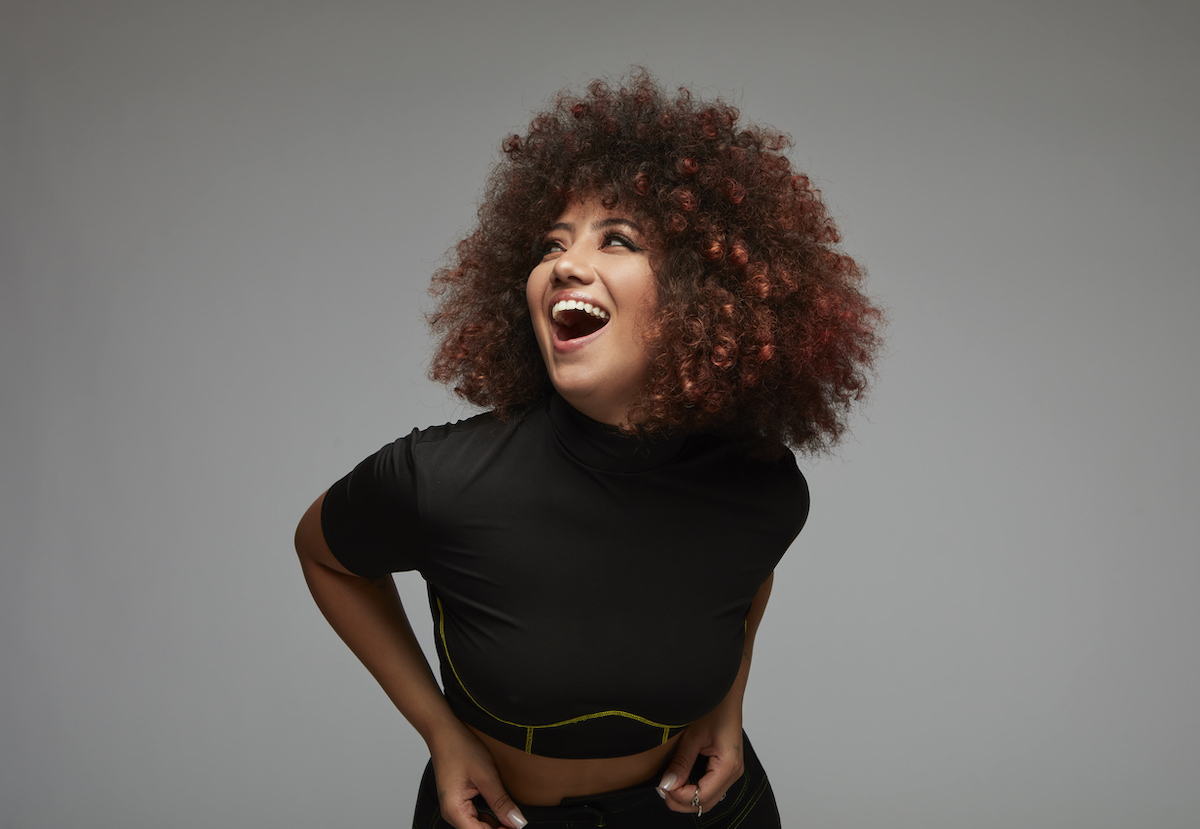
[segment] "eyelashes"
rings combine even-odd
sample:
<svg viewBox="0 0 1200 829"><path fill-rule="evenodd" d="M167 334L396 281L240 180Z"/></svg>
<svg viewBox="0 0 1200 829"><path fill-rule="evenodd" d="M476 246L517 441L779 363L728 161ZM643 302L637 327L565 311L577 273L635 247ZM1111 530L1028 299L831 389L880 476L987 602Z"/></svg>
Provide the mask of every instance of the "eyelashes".
<svg viewBox="0 0 1200 829"><path fill-rule="evenodd" d="M606 246L609 241L615 241L620 243L620 245L626 247L635 252L640 252L642 248L626 236L618 233L606 234L605 241Z"/></svg>
<svg viewBox="0 0 1200 829"><path fill-rule="evenodd" d="M600 248L613 246L626 248L633 252L642 252L643 248L627 236L620 233L613 232L605 234L601 243ZM540 260L553 253L560 252L566 249L562 241L555 239L543 239L535 244L532 258L536 261Z"/></svg>

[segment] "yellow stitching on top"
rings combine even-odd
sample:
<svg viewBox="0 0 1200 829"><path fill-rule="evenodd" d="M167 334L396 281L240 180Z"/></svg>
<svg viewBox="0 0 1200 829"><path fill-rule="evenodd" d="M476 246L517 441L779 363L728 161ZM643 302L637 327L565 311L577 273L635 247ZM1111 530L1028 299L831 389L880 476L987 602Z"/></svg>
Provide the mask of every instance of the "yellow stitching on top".
<svg viewBox="0 0 1200 829"><path fill-rule="evenodd" d="M526 736L525 753L532 754L533 728L528 726L526 729Z"/></svg>
<svg viewBox="0 0 1200 829"><path fill-rule="evenodd" d="M474 698L466 687L458 673L449 654L444 632L445 618L444 609L441 602L440 597L435 597L437 602L439 613L439 634L443 647L443 653L445 653L447 662L450 666L453 673L460 686L474 704L486 713L498 720L507 724L521 727L519 724L506 721L499 718L489 712L481 705Z"/></svg>
<svg viewBox="0 0 1200 829"><path fill-rule="evenodd" d="M438 630L446 659L459 685L471 701L482 711L501 723L529 730L531 735L527 738L527 745L532 741L532 729L559 727L608 716L619 716L637 721L656 728L660 727L669 732L670 729L683 728L691 724L670 725L653 721L635 714L618 710L608 710L584 715L559 722L539 725L522 724L506 720L490 712L477 701L466 687L456 669L450 656L445 636L445 613L439 596L435 597L439 612L439 621Z"/></svg>

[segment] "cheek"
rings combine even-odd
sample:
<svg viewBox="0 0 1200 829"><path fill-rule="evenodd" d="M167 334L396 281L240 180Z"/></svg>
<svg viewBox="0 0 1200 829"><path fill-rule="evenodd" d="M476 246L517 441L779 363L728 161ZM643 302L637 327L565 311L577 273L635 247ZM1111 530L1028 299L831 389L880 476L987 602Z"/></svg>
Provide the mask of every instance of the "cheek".
<svg viewBox="0 0 1200 829"><path fill-rule="evenodd" d="M538 294L535 287L535 275L532 273L526 282L526 299L532 322L537 319L537 310L541 300L534 294ZM536 322L533 327L537 327Z"/></svg>
<svg viewBox="0 0 1200 829"><path fill-rule="evenodd" d="M658 298L657 281L653 275L646 275L639 281L636 302L638 326L641 335L645 336L657 315L658 307Z"/></svg>
<svg viewBox="0 0 1200 829"><path fill-rule="evenodd" d="M651 309L655 308L657 304L658 288L658 280L650 264L646 262L633 280L640 297L640 301L644 307Z"/></svg>
<svg viewBox="0 0 1200 829"><path fill-rule="evenodd" d="M541 289L542 282L538 278L535 270L526 281L526 299L530 317L530 324L540 347L543 351L547 347L550 333L543 314L541 310L543 298L543 293Z"/></svg>

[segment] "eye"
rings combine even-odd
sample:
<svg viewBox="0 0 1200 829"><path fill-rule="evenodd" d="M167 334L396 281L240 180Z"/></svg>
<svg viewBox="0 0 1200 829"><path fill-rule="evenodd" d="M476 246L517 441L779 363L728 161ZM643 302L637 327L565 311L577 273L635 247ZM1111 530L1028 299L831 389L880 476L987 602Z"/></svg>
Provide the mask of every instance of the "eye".
<svg viewBox="0 0 1200 829"><path fill-rule="evenodd" d="M539 246L537 252L539 258L544 258L549 255L556 253L560 253L566 249L561 241L554 239L545 239Z"/></svg>
<svg viewBox="0 0 1200 829"><path fill-rule="evenodd" d="M636 252L641 251L641 248L626 236L616 233L610 233L605 236L602 247L615 246L625 247Z"/></svg>

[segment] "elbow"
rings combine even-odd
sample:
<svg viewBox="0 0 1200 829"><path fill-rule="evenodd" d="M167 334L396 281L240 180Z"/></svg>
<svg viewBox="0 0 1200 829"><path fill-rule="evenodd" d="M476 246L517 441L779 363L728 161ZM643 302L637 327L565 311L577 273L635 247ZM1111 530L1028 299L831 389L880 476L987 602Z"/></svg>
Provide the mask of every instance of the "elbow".
<svg viewBox="0 0 1200 829"><path fill-rule="evenodd" d="M302 523L297 525L293 539L293 546L298 556L302 561L305 557L305 552L303 540Z"/></svg>

